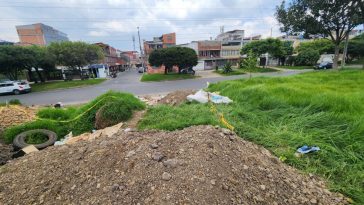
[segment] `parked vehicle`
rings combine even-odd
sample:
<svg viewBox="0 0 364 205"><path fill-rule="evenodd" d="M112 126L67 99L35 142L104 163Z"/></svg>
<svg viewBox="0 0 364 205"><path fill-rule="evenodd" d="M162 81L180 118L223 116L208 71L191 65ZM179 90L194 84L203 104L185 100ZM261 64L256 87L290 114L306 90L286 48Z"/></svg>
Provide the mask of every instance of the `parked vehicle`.
<svg viewBox="0 0 364 205"><path fill-rule="evenodd" d="M142 73L147 72L147 69L144 67L138 67L138 73Z"/></svg>
<svg viewBox="0 0 364 205"><path fill-rule="evenodd" d="M329 62L321 62L321 63L315 66L314 68L317 69L331 69L333 67L333 63Z"/></svg>
<svg viewBox="0 0 364 205"><path fill-rule="evenodd" d="M183 74L188 74L195 75L195 70L194 72L193 68L189 67L191 68L182 69L181 72Z"/></svg>
<svg viewBox="0 0 364 205"><path fill-rule="evenodd" d="M0 83L0 94L3 94L12 93L16 95L20 94L21 93L26 93L31 92L31 88L29 84L25 81L5 81Z"/></svg>

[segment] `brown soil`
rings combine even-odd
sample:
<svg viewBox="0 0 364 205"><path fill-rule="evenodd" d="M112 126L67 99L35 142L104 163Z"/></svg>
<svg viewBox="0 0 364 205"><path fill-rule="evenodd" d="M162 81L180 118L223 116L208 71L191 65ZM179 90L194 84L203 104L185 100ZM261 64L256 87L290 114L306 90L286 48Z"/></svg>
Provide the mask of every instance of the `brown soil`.
<svg viewBox="0 0 364 205"><path fill-rule="evenodd" d="M187 96L191 94L193 94L196 92L193 90L180 90L178 91L172 92L168 94L157 103L161 104L165 104L173 106L176 106L181 104L186 101Z"/></svg>
<svg viewBox="0 0 364 205"><path fill-rule="evenodd" d="M36 108L33 108L15 105L9 105L11 106L6 106L0 107L0 136L5 129L9 127L27 122L31 121L35 118ZM13 149L11 145L9 145L5 144L1 139L0 141L0 165L2 165L12 158L12 153Z"/></svg>
<svg viewBox="0 0 364 205"><path fill-rule="evenodd" d="M282 163L265 149L252 143L242 140L229 131L209 126L196 126L173 132L160 132L156 131L136 132L127 132L121 131L111 137L98 138L90 142L81 142L74 144L48 148L13 161L0 168L0 204L178 204L280 204L321 204L325 205L340 204L346 204L347 200L342 195L329 192L322 181L315 177L301 174L296 170Z"/></svg>
<svg viewBox="0 0 364 205"><path fill-rule="evenodd" d="M11 126L20 124L31 121L36 118L35 117L37 108L26 107L15 105L12 105L8 106L0 107L0 117L1 115L0 122L0 130L4 130L6 128Z"/></svg>

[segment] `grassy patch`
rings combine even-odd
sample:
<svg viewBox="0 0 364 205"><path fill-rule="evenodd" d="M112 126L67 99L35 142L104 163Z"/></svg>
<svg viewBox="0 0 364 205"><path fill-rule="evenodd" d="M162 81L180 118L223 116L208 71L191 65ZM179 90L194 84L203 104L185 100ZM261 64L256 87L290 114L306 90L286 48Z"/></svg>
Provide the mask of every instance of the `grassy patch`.
<svg viewBox="0 0 364 205"><path fill-rule="evenodd" d="M65 81L49 82L33 84L31 86L33 92L46 91L50 90L63 89L67 88L80 87L94 85L99 84L105 81L107 79L90 79L86 80L81 80Z"/></svg>
<svg viewBox="0 0 364 205"><path fill-rule="evenodd" d="M267 68L255 67L257 68L247 70L243 69L233 69L233 71L228 73L224 73L223 70L214 71L214 72L224 76L239 75L241 75L251 73L258 73L273 72L277 72L277 70L271 68Z"/></svg>
<svg viewBox="0 0 364 205"><path fill-rule="evenodd" d="M32 133L30 134L25 138L25 142L29 144L40 144L46 142L48 140L48 136L42 133Z"/></svg>
<svg viewBox="0 0 364 205"><path fill-rule="evenodd" d="M341 192L352 198L358 204L364 204L364 137L364 71L356 70L326 72L322 71L302 74L296 76L275 78L255 78L247 80L224 81L210 86L209 90L218 91L223 95L230 97L234 102L230 105L217 105L218 110L224 113L226 119L235 127L237 134L246 139L262 145L273 152L277 156L282 156L287 158L286 162L291 165L306 172L315 173L322 176L328 180L331 190ZM163 129L168 130L179 129L198 124L213 124L218 123L215 116L211 115L207 105L184 104L178 107L161 106L150 109L145 117L139 125L140 129ZM298 158L294 156L296 149L304 144L320 146L321 151Z"/></svg>
<svg viewBox="0 0 364 205"><path fill-rule="evenodd" d="M217 70L217 71L215 70L214 72L224 76L238 75L242 75L247 73L245 72L241 69L233 69L232 72L224 73L223 70Z"/></svg>
<svg viewBox="0 0 364 205"><path fill-rule="evenodd" d="M0 106L13 105L22 105L21 101L18 99L12 99L10 100L6 103L0 103Z"/></svg>
<svg viewBox="0 0 364 205"><path fill-rule="evenodd" d="M275 66L279 68L290 69L297 70L308 69L312 69L315 67L311 66Z"/></svg>
<svg viewBox="0 0 364 205"><path fill-rule="evenodd" d="M132 115L125 116L125 112L120 112L119 104L123 104L124 108L130 111L145 109L145 104L131 94L110 91L93 100L87 104L80 107L71 107L63 109L47 108L41 110L36 114L40 119L35 121L16 126L6 129L3 135L5 142L11 143L15 136L20 133L28 130L37 129L47 129L53 131L61 138L71 131L72 131L75 136L90 131L95 128L95 120L96 112L102 107L107 104L109 105L108 110L116 111L112 115L104 117L109 119L115 124L121 121L116 121L128 118ZM118 102L114 108L112 102Z"/></svg>
<svg viewBox="0 0 364 205"><path fill-rule="evenodd" d="M146 82L161 81L169 81L176 80L191 79L199 77L194 75L188 74L181 74L175 73L171 73L166 75L164 74L143 74L142 78L141 79L142 82Z"/></svg>

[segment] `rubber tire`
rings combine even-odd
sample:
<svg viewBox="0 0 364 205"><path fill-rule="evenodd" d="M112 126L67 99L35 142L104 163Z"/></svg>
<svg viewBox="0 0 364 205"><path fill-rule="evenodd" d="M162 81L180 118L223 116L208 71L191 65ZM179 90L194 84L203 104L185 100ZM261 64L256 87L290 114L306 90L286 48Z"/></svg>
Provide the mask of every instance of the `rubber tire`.
<svg viewBox="0 0 364 205"><path fill-rule="evenodd" d="M15 95L19 95L20 93L20 91L16 89L14 90L13 91L14 96Z"/></svg>
<svg viewBox="0 0 364 205"><path fill-rule="evenodd" d="M19 134L14 138L13 142L13 146L17 149L21 149L25 147L30 145L34 145L37 149L43 149L54 144L57 140L57 134L49 130L41 129L33 129L35 130L31 130L23 132ZM42 133L48 136L48 140L46 142L39 144L27 144L25 141L26 137L32 133Z"/></svg>

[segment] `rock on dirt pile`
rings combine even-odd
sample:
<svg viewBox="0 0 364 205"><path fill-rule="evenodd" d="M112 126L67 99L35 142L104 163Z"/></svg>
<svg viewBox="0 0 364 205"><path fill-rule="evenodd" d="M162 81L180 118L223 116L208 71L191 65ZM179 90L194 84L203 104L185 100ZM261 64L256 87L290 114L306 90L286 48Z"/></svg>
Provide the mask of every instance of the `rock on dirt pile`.
<svg viewBox="0 0 364 205"><path fill-rule="evenodd" d="M48 148L13 161L0 168L0 204L248 204L290 204L345 204L346 200L342 195L329 192L325 187L324 183L315 177L309 177L282 163L265 149L254 144L240 139L230 131L210 126L196 126L173 132L160 132L156 131L136 132L125 132L121 131L109 138L100 138L90 142L82 142L74 144Z"/></svg>

